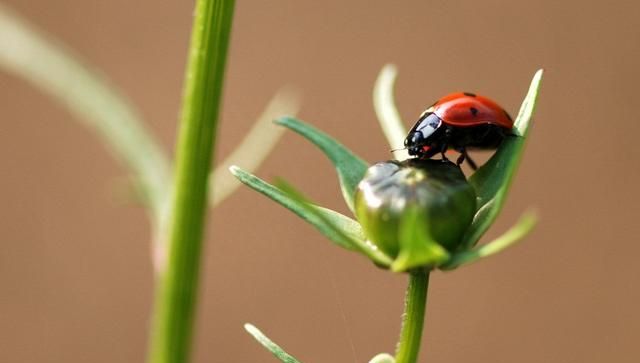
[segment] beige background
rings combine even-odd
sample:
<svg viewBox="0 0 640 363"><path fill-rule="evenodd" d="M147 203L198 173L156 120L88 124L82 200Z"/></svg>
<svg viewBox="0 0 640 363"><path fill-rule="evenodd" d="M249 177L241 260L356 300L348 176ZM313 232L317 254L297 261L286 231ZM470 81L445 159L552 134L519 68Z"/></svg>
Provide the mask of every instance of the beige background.
<svg viewBox="0 0 640 363"><path fill-rule="evenodd" d="M468 90L491 96L514 114L537 67L547 68L534 129L505 211L492 231L493 236L508 227L527 206L537 206L543 219L526 242L501 255L453 273L433 274L422 360L432 363L479 362L604 362L631 363L640 360L639 212L640 152L637 146L640 125L637 89L640 59L640 6L637 2L557 1L282 1L238 1L234 27L218 156L224 156L234 147L275 90L286 83L298 86L304 93L302 117L333 135L371 162L389 158L388 147L376 124L370 99L372 84L383 63L394 62L399 66L398 104L408 124L433 100L451 91ZM123 194L125 170L116 164L91 132L79 127L65 109L19 79L0 73L0 201L0 357L2 362L143 362L152 285L148 223L141 208L125 202ZM380 271L358 255L339 250L290 213L245 188L210 214L194 362L225 362L276 361L243 332L242 323L252 321L304 362L364 362L380 351L393 351L399 327L405 278ZM193 2L38 0L12 0L8 3L99 67L133 99L167 149L172 148ZM333 169L320 153L298 137L289 133L258 172L265 178L284 176L322 204L344 210Z"/></svg>

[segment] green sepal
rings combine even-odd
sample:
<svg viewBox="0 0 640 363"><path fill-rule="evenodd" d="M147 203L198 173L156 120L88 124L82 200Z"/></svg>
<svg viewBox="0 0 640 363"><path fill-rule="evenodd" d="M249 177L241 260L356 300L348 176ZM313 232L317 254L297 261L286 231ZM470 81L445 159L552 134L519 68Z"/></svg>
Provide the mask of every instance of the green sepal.
<svg viewBox="0 0 640 363"><path fill-rule="evenodd" d="M279 181L277 184L278 188L288 195L290 199L296 201L301 208L305 209L305 211L321 220L327 228L337 235L341 237L341 239L346 240L358 251L366 256L376 264L381 267L389 267L392 262L392 258L376 246L364 239L364 232L360 229L361 236L347 235L342 227L338 225L324 214L307 199L290 185L284 181Z"/></svg>
<svg viewBox="0 0 640 363"><path fill-rule="evenodd" d="M314 144L328 157L335 167L337 171L343 196L350 210L353 211L353 203L354 195L357 185L363 177L368 167L367 163L329 135L301 121L291 117L283 117L274 122L285 127L299 134Z"/></svg>
<svg viewBox="0 0 640 363"><path fill-rule="evenodd" d="M443 270L451 270L477 261L483 258L496 254L513 245L524 238L533 228L538 220L534 212L528 212L523 215L518 222L502 235L492 241L472 249L454 254L449 261L439 268Z"/></svg>
<svg viewBox="0 0 640 363"><path fill-rule="evenodd" d="M265 335L257 328L251 324L247 323L244 326L245 330L250 334L262 345L268 350L279 360L284 363L299 363L301 362L285 351L278 345L271 340Z"/></svg>
<svg viewBox="0 0 640 363"><path fill-rule="evenodd" d="M525 142L530 129L531 122L543 73L542 69L537 71L533 78L529 89L520 109L513 128L515 135L507 137L502 143L497 151L488 162L481 167L469 178L469 182L475 190L477 195L477 211L472 222L463 239L463 250L473 247L492 224L502 209L511 183L522 156Z"/></svg>
<svg viewBox="0 0 640 363"><path fill-rule="evenodd" d="M324 235L337 245L350 250L360 250L352 241L357 240L364 240L364 234L358 222L348 217L329 209L312 205L307 205L292 197L278 188L268 183L252 174L245 171L236 166L232 166L229 170L239 181L283 206L291 211L313 226ZM336 232L337 228L341 233Z"/></svg>
<svg viewBox="0 0 640 363"><path fill-rule="evenodd" d="M427 227L428 223L424 222L430 219L424 211L420 211L416 206L408 206L399 226L399 236L400 250L398 255L391 266L391 270L395 272L403 272L414 268L421 267L433 268L438 266L445 262L449 259L449 253L437 242L432 238Z"/></svg>

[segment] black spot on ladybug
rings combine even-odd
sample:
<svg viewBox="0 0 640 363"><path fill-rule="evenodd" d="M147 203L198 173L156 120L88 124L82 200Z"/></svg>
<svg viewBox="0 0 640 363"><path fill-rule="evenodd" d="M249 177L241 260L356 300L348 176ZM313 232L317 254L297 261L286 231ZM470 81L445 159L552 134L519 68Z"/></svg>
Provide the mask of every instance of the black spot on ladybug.
<svg viewBox="0 0 640 363"><path fill-rule="evenodd" d="M468 92L464 92L462 93L466 96L472 97L476 97L476 94Z"/></svg>
<svg viewBox="0 0 640 363"><path fill-rule="evenodd" d="M511 121L513 121L511 117L507 111L505 110L503 110L503 111L507 118Z"/></svg>
<svg viewBox="0 0 640 363"><path fill-rule="evenodd" d="M473 117L477 117L476 116L478 112L478 110L476 108L472 107L469 109Z"/></svg>

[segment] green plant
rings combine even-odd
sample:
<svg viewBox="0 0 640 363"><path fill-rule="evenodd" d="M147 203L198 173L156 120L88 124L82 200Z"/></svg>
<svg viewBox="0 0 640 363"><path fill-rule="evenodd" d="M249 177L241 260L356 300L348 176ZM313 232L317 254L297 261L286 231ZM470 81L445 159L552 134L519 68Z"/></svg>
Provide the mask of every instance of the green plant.
<svg viewBox="0 0 640 363"><path fill-rule="evenodd" d="M528 212L508 231L493 241L477 246L478 241L493 223L503 207L510 185L520 161L528 134L542 75L542 69L536 73L514 124L514 133L518 136L506 139L489 161L477 170L468 180L469 188L465 188L466 182L456 166L447 166L442 170L435 170L437 162L419 166L388 163L381 168L390 166L395 169L382 177L385 184L380 193L371 198L374 202L356 196L359 188L374 190L378 171L367 172L367 164L344 146L326 134L301 121L291 117L279 118L276 123L298 133L319 148L335 166L344 198L349 209L359 217L358 221L332 210L311 203L292 187L283 182L272 185L237 167L231 167L231 171L240 181L290 210L312 225L338 246L361 253L373 261L377 266L399 272L408 272L409 282L405 303L405 313L395 358L385 354L375 357L375 361L416 362L420 346L429 277L429 273L434 269L451 270L476 261L501 251L523 238L533 227L536 219L533 213ZM396 72L394 66L387 66L382 71L374 91L374 102L382 127L392 148L399 148L406 132L393 102L393 88ZM432 193L435 189L443 203L435 206L440 211L451 206L460 206L444 221L437 221L451 226L445 234L431 233L435 226L424 227L434 218L432 201L439 198L428 198L422 201L417 201L411 193L417 188L422 188L424 193ZM246 329L283 362L296 362L293 358L272 342L253 326L247 324ZM392 204L403 198L401 211L393 211L385 206L387 196ZM460 214L469 205L473 205L473 219L466 219ZM453 234L455 244L445 244L445 236L451 237L451 228L463 229ZM407 173L399 176L398 168L410 168ZM405 158L401 151L396 157ZM466 190L472 188L472 195ZM387 208L381 212L377 208Z"/></svg>
<svg viewBox="0 0 640 363"><path fill-rule="evenodd" d="M136 190L147 208L154 235L154 263L157 274L156 302L149 356L149 362L188 362L206 203L213 207L236 189L228 174L218 171L234 163L243 164L249 171L231 167L233 174L244 183L275 200L300 216L341 247L360 252L379 266L409 273L410 279L406 302L406 312L396 358L384 353L373 358L374 362L415 362L419 350L429 273L434 268L453 269L498 252L522 238L534 224L532 215L524 216L519 223L498 239L476 248L476 243L497 217L521 155L542 72L536 75L516 122L516 129L522 136L505 142L491 160L468 180L479 197L474 219L466 230L459 250L440 253L438 258L415 259L416 253L393 256L371 243L368 234L357 221L334 211L312 204L284 182L278 188L250 174L281 136L281 130L268 124L273 115L296 113L296 98L284 92L278 94L243 142L213 173L209 172L223 86L223 78L234 4L234 0L197 0L183 102L179 140L176 155L175 170L135 109L109 82L78 59L57 41L43 34L0 4L0 68L17 75L64 104L84 126L91 128L108 148L132 173ZM366 163L332 138L294 118L281 118L277 123L302 135L318 146L336 166L346 203L353 212L355 192L367 169ZM382 71L375 93L375 104L384 131L394 149L406 133L393 103L392 89L396 69L388 67ZM412 234L422 215L409 210L400 232L410 249L427 247L437 251L438 242L426 235ZM252 325L245 328L283 362L297 361L272 342ZM206 193L209 184L217 193ZM403 160L402 151L396 151L396 157Z"/></svg>
<svg viewBox="0 0 640 363"><path fill-rule="evenodd" d="M197 0L189 56L176 156L175 169L132 104L96 70L85 64L63 45L35 28L5 6L0 4L0 68L20 77L66 106L80 124L93 130L108 149L131 173L138 199L144 203L152 225L154 250L153 259L156 275L155 307L149 354L149 362L187 362L189 355L193 315L197 288L201 245L206 205L216 206L240 185L225 170L233 163L242 162L252 169L258 166L281 137L282 131L270 123L278 114L298 112L298 102L295 94L286 89L278 92L246 137L217 169L210 173L211 163L223 86L223 79L234 4L234 0ZM207 192L208 184L216 193Z"/></svg>
<svg viewBox="0 0 640 363"><path fill-rule="evenodd" d="M234 6L234 0L199 0L196 5L184 90L182 110L176 155L176 165L167 226L168 248L167 265L157 281L149 358L149 362L156 363L185 362L189 357L195 303L196 299L207 194L207 183L215 139L222 94L224 74Z"/></svg>

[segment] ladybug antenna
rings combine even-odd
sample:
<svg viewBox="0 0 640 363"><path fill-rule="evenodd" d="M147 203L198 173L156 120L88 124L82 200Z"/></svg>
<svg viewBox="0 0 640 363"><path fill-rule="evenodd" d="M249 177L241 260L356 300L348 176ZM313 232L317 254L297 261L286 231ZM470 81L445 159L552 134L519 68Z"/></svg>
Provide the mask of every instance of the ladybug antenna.
<svg viewBox="0 0 640 363"><path fill-rule="evenodd" d="M401 148L393 149L389 151L392 153L398 151L404 150L408 150L407 149L406 145L405 147Z"/></svg>

